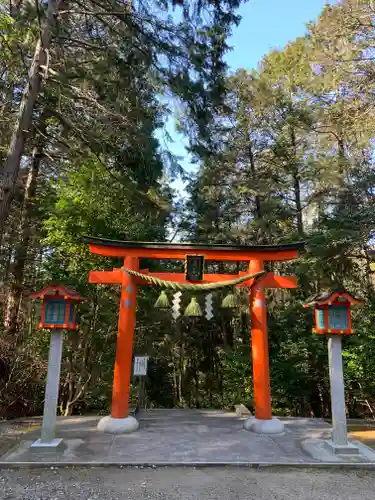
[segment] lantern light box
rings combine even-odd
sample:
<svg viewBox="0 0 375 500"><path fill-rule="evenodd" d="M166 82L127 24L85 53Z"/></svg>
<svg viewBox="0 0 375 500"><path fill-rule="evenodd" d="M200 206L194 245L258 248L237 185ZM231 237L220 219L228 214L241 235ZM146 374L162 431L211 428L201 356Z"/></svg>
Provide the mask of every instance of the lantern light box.
<svg viewBox="0 0 375 500"><path fill-rule="evenodd" d="M31 295L33 299L40 298L42 301L42 305L41 320L37 326L38 328L53 329L78 329L78 324L76 318L76 304L86 300L73 290L67 288L61 285L50 285Z"/></svg>
<svg viewBox="0 0 375 500"><path fill-rule="evenodd" d="M351 318L351 304L357 305L363 302L356 298L344 289L335 289L320 294L311 298L303 307L314 307L315 313L315 326L312 333L323 334L341 334L348 335L353 334Z"/></svg>

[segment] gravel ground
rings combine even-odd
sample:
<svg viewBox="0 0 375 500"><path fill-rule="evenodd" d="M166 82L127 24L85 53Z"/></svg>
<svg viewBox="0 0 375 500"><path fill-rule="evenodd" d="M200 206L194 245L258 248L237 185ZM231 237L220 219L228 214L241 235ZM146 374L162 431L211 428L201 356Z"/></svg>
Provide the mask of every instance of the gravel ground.
<svg viewBox="0 0 375 500"><path fill-rule="evenodd" d="M331 471L320 469L252 469L219 467L221 468L123 468L34 469L0 470L0 500L58 500L62 499L83 500L186 500L190 499L201 500L220 499L224 500L245 499L254 500L373 500L375 496L375 472L362 470Z"/></svg>

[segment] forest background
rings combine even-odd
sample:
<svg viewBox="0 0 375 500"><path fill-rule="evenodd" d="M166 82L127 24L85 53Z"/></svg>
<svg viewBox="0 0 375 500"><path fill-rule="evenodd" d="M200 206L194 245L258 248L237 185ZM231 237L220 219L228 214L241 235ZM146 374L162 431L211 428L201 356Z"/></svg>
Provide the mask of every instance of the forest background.
<svg viewBox="0 0 375 500"><path fill-rule="evenodd" d="M372 246L375 217L375 146L373 133L375 117L375 3L365 0L345 0L324 8L316 23L308 24L305 35L266 55L252 72L242 69L231 75L225 62L229 36L239 21L240 0L137 0L132 3L118 0L0 0L0 245L0 417L41 414L50 333L36 329L38 308L29 295L50 282L65 283L89 299L80 308L80 330L65 336L59 406L60 414L109 412L116 341L119 287L87 285L89 270L109 269L122 263L92 255L79 237L88 235L127 240L249 244L271 244L306 240L306 250L299 260L269 270L297 275L299 286L297 290L269 290L267 296L273 411L280 415L329 417L330 408L326 342L311 334L312 312L301 307L309 296L329 287L342 286L365 300L354 317L356 334L344 342L345 381L348 415L374 417L375 407L375 300L368 249ZM146 286L139 291L134 353L151 356L146 384L148 405L159 407L233 408L236 403L252 404L251 336L246 295L241 298L242 306L228 312L220 308L222 294L214 295L214 319L183 317L174 325L170 313L153 308L158 292ZM160 136L172 112L179 131L189 144L189 154L198 168L187 174ZM187 197L181 197L172 186L177 177L186 183ZM163 269L182 270L183 262L166 262ZM182 311L191 298L184 296Z"/></svg>

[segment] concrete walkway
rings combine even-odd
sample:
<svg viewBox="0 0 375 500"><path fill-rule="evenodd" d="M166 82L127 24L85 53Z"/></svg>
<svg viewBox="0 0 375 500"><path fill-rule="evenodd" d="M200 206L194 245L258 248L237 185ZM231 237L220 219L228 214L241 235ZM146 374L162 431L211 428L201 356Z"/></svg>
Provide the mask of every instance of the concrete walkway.
<svg viewBox="0 0 375 500"><path fill-rule="evenodd" d="M132 434L114 436L97 432L96 427L99 417L74 417L58 419L57 437L65 438L65 449L60 452L36 452L29 449L30 444L40 436L40 430L33 430L23 435L20 444L1 457L0 460L4 465L18 462L76 464L90 463L138 465L217 464L318 464L325 461L324 455L318 458L313 458L303 451L303 443L307 440L327 439L330 434L330 426L320 419L289 418L283 419L286 429L285 435L271 437L252 433L243 429L243 420L234 414L221 411L189 410L144 410L138 417L140 421L140 429ZM369 461L362 457L355 457L356 462L364 463ZM346 459L335 457L334 462L345 463Z"/></svg>

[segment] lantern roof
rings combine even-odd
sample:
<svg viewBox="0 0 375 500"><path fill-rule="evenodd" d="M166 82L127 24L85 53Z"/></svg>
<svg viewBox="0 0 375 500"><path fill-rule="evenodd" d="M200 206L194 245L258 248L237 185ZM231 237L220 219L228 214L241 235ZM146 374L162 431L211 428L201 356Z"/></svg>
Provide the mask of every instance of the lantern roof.
<svg viewBox="0 0 375 500"><path fill-rule="evenodd" d="M333 288L335 289L325 290L314 296L310 297L304 305L304 307L311 307L319 305L329 305L333 302L339 301L343 299L351 304L359 305L363 302L361 299L356 298L345 289L343 288Z"/></svg>
<svg viewBox="0 0 375 500"><path fill-rule="evenodd" d="M79 295L74 289L65 287L64 285L55 284L51 284L46 286L41 290L30 295L32 298L36 299L38 298L43 299L46 297L50 298L55 297L63 298L72 300L78 302L82 302L87 300Z"/></svg>

